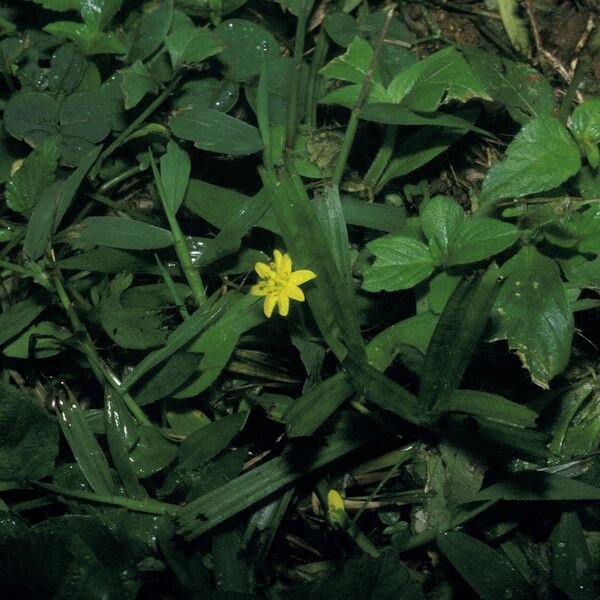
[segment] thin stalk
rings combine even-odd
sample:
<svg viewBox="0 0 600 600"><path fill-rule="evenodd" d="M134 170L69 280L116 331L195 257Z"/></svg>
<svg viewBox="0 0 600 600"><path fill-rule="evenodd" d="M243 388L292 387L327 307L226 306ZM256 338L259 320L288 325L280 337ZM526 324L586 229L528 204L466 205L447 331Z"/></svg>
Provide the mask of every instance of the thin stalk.
<svg viewBox="0 0 600 600"><path fill-rule="evenodd" d="M559 118L562 123L566 124L568 119L572 103L577 93L578 89L590 66L589 60L585 57L582 57L579 61L576 67L564 97L560 106Z"/></svg>
<svg viewBox="0 0 600 600"><path fill-rule="evenodd" d="M111 372L100 356L85 326L80 320L66 291L62 280L62 276L58 270L53 277L54 286L58 296L68 317L74 332L81 335L80 346L94 374L103 387L106 383L118 393L130 411L141 425L151 425L151 422L129 393L121 391L120 382L116 376Z"/></svg>
<svg viewBox="0 0 600 600"><path fill-rule="evenodd" d="M300 83L300 78L303 61L303 57L306 29L308 10L308 3L312 0L302 0L299 4L299 9L296 27L293 61L293 68L289 99L287 131L286 140L286 146L288 149L293 148L297 124L298 114Z"/></svg>
<svg viewBox="0 0 600 600"><path fill-rule="evenodd" d="M378 57L390 23L393 17L394 9L390 8L380 34L368 68L365 77L355 108L352 111L350 119L348 124L332 178L332 184L339 187L342 179L349 155L355 136L359 121L361 111L368 94L371 79L375 69Z"/></svg>
<svg viewBox="0 0 600 600"><path fill-rule="evenodd" d="M148 514L176 516L179 511L178 505L152 500L140 500L121 496L103 495L90 492L77 491L62 487L57 485L39 482L34 482L37 486L62 496L72 497L90 501L124 507L130 510Z"/></svg>
<svg viewBox="0 0 600 600"><path fill-rule="evenodd" d="M141 165L137 165L126 170L111 179L107 180L105 183L100 186L98 190L101 194L104 193L117 185L133 176L146 170L148 168Z"/></svg>
<svg viewBox="0 0 600 600"><path fill-rule="evenodd" d="M319 71L323 64L328 50L329 44L325 30L321 27L316 37L315 48L310 68L308 81L305 114L305 120L307 125L312 129L316 129L317 125L317 108L316 95L319 82Z"/></svg>
<svg viewBox="0 0 600 600"><path fill-rule="evenodd" d="M271 130L269 124L269 74L267 60L264 52L261 57L261 71L258 88L257 101L257 119L260 133L263 145L263 162L268 171L274 171L273 156L271 142Z"/></svg>
<svg viewBox="0 0 600 600"><path fill-rule="evenodd" d="M193 265L187 242L174 213L169 209L165 200L166 198L159 171L155 161L151 153L150 160L155 180L163 206L174 240L174 247L185 277L191 289L198 306L201 306L206 300L206 293L204 285L197 269Z"/></svg>
<svg viewBox="0 0 600 600"><path fill-rule="evenodd" d="M36 275L32 271L26 268L8 261L0 260L0 267L27 277L33 277Z"/></svg>
<svg viewBox="0 0 600 600"><path fill-rule="evenodd" d="M171 294L183 320L187 320L189 316L187 309L181 299L174 282L166 267L165 267L157 254L155 254L155 259L156 261L162 276Z"/></svg>
<svg viewBox="0 0 600 600"><path fill-rule="evenodd" d="M391 157L394 150L396 138L398 130L398 126L394 125L386 125L383 142L377 154L363 180L363 184L369 189L374 189L381 177Z"/></svg>
<svg viewBox="0 0 600 600"><path fill-rule="evenodd" d="M160 105L164 102L177 86L182 76L178 75L173 78L169 84L156 99L147 106L140 114L100 155L91 170L89 176L90 179L94 179L98 173L104 160L123 144L127 141L130 135L153 113L157 110Z"/></svg>

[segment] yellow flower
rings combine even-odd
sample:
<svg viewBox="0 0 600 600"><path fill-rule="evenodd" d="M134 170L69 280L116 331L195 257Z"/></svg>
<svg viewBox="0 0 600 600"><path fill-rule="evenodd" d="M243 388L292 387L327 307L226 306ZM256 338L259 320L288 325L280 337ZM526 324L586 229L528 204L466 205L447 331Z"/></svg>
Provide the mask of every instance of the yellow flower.
<svg viewBox="0 0 600 600"><path fill-rule="evenodd" d="M306 269L292 272L292 260L288 254L282 254L279 250L275 250L273 260L268 264L260 262L256 263L255 269L261 280L250 288L250 295L265 297L264 312L267 317L271 317L276 304L281 316L287 316L289 312L289 300L305 301L305 297L300 285L316 277L315 273Z"/></svg>

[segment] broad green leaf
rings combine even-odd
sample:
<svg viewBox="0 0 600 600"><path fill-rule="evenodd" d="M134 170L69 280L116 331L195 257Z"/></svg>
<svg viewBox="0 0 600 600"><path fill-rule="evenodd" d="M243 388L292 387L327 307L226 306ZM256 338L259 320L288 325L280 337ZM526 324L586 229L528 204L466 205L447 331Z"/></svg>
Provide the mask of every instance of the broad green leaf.
<svg viewBox="0 0 600 600"><path fill-rule="evenodd" d="M129 457L138 478L144 478L149 477L162 470L174 461L177 453L177 447L166 439L155 425L138 425L136 434L139 438Z"/></svg>
<svg viewBox="0 0 600 600"><path fill-rule="evenodd" d="M54 180L54 175L57 167L59 151L59 139L57 135L47 138L30 153L19 170L12 176L6 186L6 204L12 210L29 217L33 211L41 196Z"/></svg>
<svg viewBox="0 0 600 600"><path fill-rule="evenodd" d="M50 95L39 92L21 92L12 96L5 106L3 124L9 134L18 139L26 142L31 146L35 147L48 137L58 133L59 105Z"/></svg>
<svg viewBox="0 0 600 600"><path fill-rule="evenodd" d="M261 67L261 58L263 54L268 58L278 56L278 47L276 39L265 29L252 21L241 19L230 19L219 24L214 31L218 38L227 46L219 55L219 60L225 64L227 77L235 81L243 82L260 73Z"/></svg>
<svg viewBox="0 0 600 600"><path fill-rule="evenodd" d="M142 406L155 402L161 399L166 398L183 385L192 375L196 369L200 360L197 355L188 352L174 353L171 357L170 357L153 373L148 376L139 390L134 395L137 403Z"/></svg>
<svg viewBox="0 0 600 600"><path fill-rule="evenodd" d="M59 413L59 422L64 436L80 468L93 491L99 494L110 495L114 494L114 484L111 472L102 449L95 437L91 432L85 418L84 413L76 399L71 393L58 396L57 405Z"/></svg>
<svg viewBox="0 0 600 600"><path fill-rule="evenodd" d="M482 218L470 218L462 222L452 237L448 253L448 265L461 265L480 261L493 256L513 245L519 236L519 231L513 224L494 219L480 217Z"/></svg>
<svg viewBox="0 0 600 600"><path fill-rule="evenodd" d="M189 179L191 165L189 155L178 147L176 143L170 141L167 146L167 152L160 158L160 174L165 197L165 209L170 215L175 216L184 199Z"/></svg>
<svg viewBox="0 0 600 600"><path fill-rule="evenodd" d="M46 251L51 238L61 224L62 219L69 208L84 178L100 153L101 147L96 147L88 154L82 158L77 169L73 172L63 181L55 183L46 190L35 207L28 223L23 248L24 254L33 260L40 258Z"/></svg>
<svg viewBox="0 0 600 600"><path fill-rule="evenodd" d="M179 464L186 469L201 467L227 447L245 426L249 413L245 412L240 412L216 420L195 432L184 440L179 451Z"/></svg>
<svg viewBox="0 0 600 600"><path fill-rule="evenodd" d="M33 0L37 3L50 10L59 11L64 12L62 11L78 10L80 7L80 0Z"/></svg>
<svg viewBox="0 0 600 600"><path fill-rule="evenodd" d="M237 102L239 97L239 83L225 79L221 80L210 77L204 77L201 79L196 79L186 82L179 88L179 92L173 103L174 110L178 110L190 104L224 112L229 112Z"/></svg>
<svg viewBox="0 0 600 600"><path fill-rule="evenodd" d="M423 231L429 242L429 249L433 258L438 262L445 263L448 258L450 242L465 220L465 215L463 209L457 202L450 198L445 196L436 196L425 202L420 206L421 226Z"/></svg>
<svg viewBox="0 0 600 600"><path fill-rule="evenodd" d="M571 118L571 129L577 141L582 145L587 157L589 163L593 168L597 169L600 164L600 157L598 147L600 140L600 99L590 99L576 107Z"/></svg>
<svg viewBox="0 0 600 600"><path fill-rule="evenodd" d="M80 9L83 20L89 27L96 31L99 31L108 25L123 4L123 0L80 0Z"/></svg>
<svg viewBox="0 0 600 600"><path fill-rule="evenodd" d="M88 217L70 231L69 238L72 245L76 247L95 245L124 249L141 250L167 247L173 245L173 237L171 231L131 219L119 217L105 216L107 217Z"/></svg>
<svg viewBox="0 0 600 600"><path fill-rule="evenodd" d="M468 131L450 128L422 127L405 139L396 150L394 158L390 161L377 184L377 190L382 189L390 180L401 177L418 169L442 153L463 137Z"/></svg>
<svg viewBox="0 0 600 600"><path fill-rule="evenodd" d="M441 551L482 600L499 600L505 598L510 598L514 600L527 600L535 596L534 592L520 574L513 563L501 553L480 541L462 532L454 531L438 535L437 542Z"/></svg>
<svg viewBox="0 0 600 600"><path fill-rule="evenodd" d="M146 491L139 482L130 458L130 453L138 440L135 422L119 395L107 389L105 401L105 410L106 430L108 445L113 463L129 497L141 499L149 497Z"/></svg>
<svg viewBox="0 0 600 600"><path fill-rule="evenodd" d="M539 117L531 120L525 125L508 146L505 159L495 164L488 172L483 184L481 198L482 203L489 203L502 198L519 197L548 190L558 186L577 173L581 166L579 151L576 144L560 121L553 117Z"/></svg>
<svg viewBox="0 0 600 600"><path fill-rule="evenodd" d="M20 333L31 323L35 320L40 313L44 310L45 306L30 297L11 306L6 310L0 314L0 345L2 345Z"/></svg>
<svg viewBox="0 0 600 600"><path fill-rule="evenodd" d="M574 479L547 472L526 470L511 475L505 479L486 488L479 492L473 497L471 501L496 500L519 501L568 501L587 500L596 501L600 500L600 488Z"/></svg>
<svg viewBox="0 0 600 600"><path fill-rule="evenodd" d="M443 409L444 402L449 399L451 393L458 388L486 324L498 291L497 286L500 274L497 266L493 263L484 274L479 274L463 279L455 289L443 310L427 350L419 391L419 399L430 410Z"/></svg>
<svg viewBox="0 0 600 600"><path fill-rule="evenodd" d="M495 53L487 52L471 46L464 46L462 50L463 54L479 79L486 88L494 100L505 105L512 119L523 126L533 118L552 116L556 102L553 90L547 80L537 71L523 62L516 62L499 56Z"/></svg>
<svg viewBox="0 0 600 600"><path fill-rule="evenodd" d="M487 100L491 99L487 91L458 50L454 46L439 51L418 62L399 73L392 81L387 89L390 100L395 103L402 103L413 110L424 112L433 112L441 105L455 100L466 102L471 99L476 98Z"/></svg>
<svg viewBox="0 0 600 600"><path fill-rule="evenodd" d="M553 530L548 540L552 550L552 580L555 586L561 590L572 600L591 600L595 597L592 572L594 568L586 542L585 535L576 512L572 511L564 511L560 520Z"/></svg>
<svg viewBox="0 0 600 600"><path fill-rule="evenodd" d="M327 33L335 43L345 48L349 46L356 37L364 37L364 35L359 29L356 19L350 15L343 12L331 12L326 15L323 25Z"/></svg>
<svg viewBox="0 0 600 600"><path fill-rule="evenodd" d="M124 106L127 111L133 108L149 93L156 94L159 88L158 83L153 77L145 64L138 59L130 66L119 71L124 102Z"/></svg>
<svg viewBox="0 0 600 600"><path fill-rule="evenodd" d="M53 92L61 91L66 94L74 92L83 78L86 67L85 58L70 44L66 44L59 47L52 56L50 64L50 70L48 74L48 89Z"/></svg>
<svg viewBox="0 0 600 600"><path fill-rule="evenodd" d="M175 112L169 120L169 126L174 135L182 139L193 141L196 147L205 150L235 156L246 155L256 153L262 149L262 142L257 128L245 122L218 111L191 104Z"/></svg>
<svg viewBox="0 0 600 600"><path fill-rule="evenodd" d="M375 262L371 265L364 268L362 286L365 290L374 292L383 290L388 291L394 291L402 289L408 289L430 276L434 269L434 261L429 249L422 242L408 237L393 235L388 235L367 244L367 248L375 255Z"/></svg>
<svg viewBox="0 0 600 600"><path fill-rule="evenodd" d="M165 346L145 356L142 360L127 376L121 384L122 390L127 390L155 367L161 364L169 357L189 343L223 315L232 302L228 294L215 301L210 301L200 308L171 333Z"/></svg>
<svg viewBox="0 0 600 600"><path fill-rule="evenodd" d="M88 92L76 92L66 98L61 108L60 115L60 132L63 137L81 139L90 142L100 142L110 133L110 117L99 94Z"/></svg>
<svg viewBox="0 0 600 600"><path fill-rule="evenodd" d="M112 273L116 274L124 271L137 274L149 274L160 275L160 270L153 256L149 253L120 250L112 248L99 247L92 250L80 253L57 261L57 266L62 269L73 270L80 270L104 273Z"/></svg>
<svg viewBox="0 0 600 600"><path fill-rule="evenodd" d="M495 326L494 339L507 339L510 348L515 350L524 366L529 370L533 382L546 389L551 379L565 368L570 357L572 336L574 330L573 317L557 265L553 260L540 254L533 246L525 246L501 268L506 278L496 301L494 318Z"/></svg>
<svg viewBox="0 0 600 600"><path fill-rule="evenodd" d="M65 328L58 325L52 321L42 321L30 327L3 349L4 355L9 357L26 359L33 358L37 359L48 358L57 355L66 348L64 342L72 336L71 332Z"/></svg>
<svg viewBox="0 0 600 600"><path fill-rule="evenodd" d="M22 481L42 479L52 473L58 452L58 429L55 421L32 396L4 382L0 382L0 480L13 480Z"/></svg>
<svg viewBox="0 0 600 600"><path fill-rule="evenodd" d="M165 45L170 55L172 64L174 68L178 67L183 64L191 64L200 62L211 56L218 54L225 48L223 44L209 29L177 29L166 37L165 41Z"/></svg>
<svg viewBox="0 0 600 600"><path fill-rule="evenodd" d="M323 76L329 78L333 78L357 84L362 84L366 77L373 53L373 49L367 40L360 37L355 37L345 53L333 59L319 71ZM378 68L376 68L371 77L371 83L373 89L384 90Z"/></svg>
<svg viewBox="0 0 600 600"><path fill-rule="evenodd" d="M117 344L123 348L138 349L145 349L163 345L166 341L167 333L164 328L164 318L161 313L158 305L151 307L135 305L124 306L122 297L126 289L131 285L132 279L131 275L120 273L111 281L109 289L101 299L97 308L98 317L101 325L109 337Z"/></svg>
<svg viewBox="0 0 600 600"><path fill-rule="evenodd" d="M150 4L146 6L135 26L132 36L127 58L130 63L134 63L138 60L144 60L154 53L162 44L170 30L173 18L173 0L166 0L160 3Z"/></svg>

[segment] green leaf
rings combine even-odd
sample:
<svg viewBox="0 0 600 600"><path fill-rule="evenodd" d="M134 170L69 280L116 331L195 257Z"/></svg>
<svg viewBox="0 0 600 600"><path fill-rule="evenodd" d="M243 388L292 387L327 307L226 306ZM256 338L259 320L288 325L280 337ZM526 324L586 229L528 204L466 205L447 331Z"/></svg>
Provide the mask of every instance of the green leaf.
<svg viewBox="0 0 600 600"><path fill-rule="evenodd" d="M122 5L123 0L80 0L80 9L83 20L92 30L99 31L109 24Z"/></svg>
<svg viewBox="0 0 600 600"><path fill-rule="evenodd" d="M527 600L535 596L534 592L520 574L512 562L502 554L476 539L462 532L454 531L438 535L437 542L441 551L482 600L499 600L503 598L510 598L514 600Z"/></svg>
<svg viewBox="0 0 600 600"><path fill-rule="evenodd" d="M169 126L174 135L182 139L193 141L196 147L205 150L235 156L247 155L259 152L262 148L262 142L257 128L245 122L218 111L193 104L189 105L175 112L169 120Z"/></svg>
<svg viewBox="0 0 600 600"><path fill-rule="evenodd" d="M215 33L226 46L219 56L219 60L225 64L227 77L233 81L243 82L260 73L261 67L261 57L264 53L266 58L278 56L278 45L273 35L259 25L248 20L240 19L231 19L221 22L215 29Z"/></svg>
<svg viewBox="0 0 600 600"><path fill-rule="evenodd" d="M565 368L570 357L572 336L574 330L573 317L556 262L542 255L532 246L525 246L501 268L506 278L499 294L495 307L495 331L492 339L507 339L511 349L515 350L524 366L529 370L533 382L546 389L551 379Z"/></svg>
<svg viewBox="0 0 600 600"><path fill-rule="evenodd" d="M496 163L488 172L483 184L481 198L482 203L489 203L502 198L519 197L548 190L558 186L577 173L581 166L578 148L563 125L555 117L541 117L530 120L515 137L508 147L505 160Z"/></svg>
<svg viewBox="0 0 600 600"><path fill-rule="evenodd" d="M409 570L397 557L393 552L386 552L377 558L373 558L364 554L358 558L348 559L336 565L335 569L326 576L308 584L289 588L284 595L284 600L347 600L351 598L355 600L424 600L425 596L420 587L411 577Z"/></svg>
<svg viewBox="0 0 600 600"><path fill-rule="evenodd" d="M487 91L458 50L453 47L448 47L433 54L402 71L393 79L387 89L390 100L395 103L402 103L409 108L415 111L426 112L434 112L440 105L456 100L464 103L473 98L491 99Z"/></svg>
<svg viewBox="0 0 600 600"><path fill-rule="evenodd" d="M29 217L42 194L54 180L54 175L57 167L59 150L59 136L53 136L46 139L29 154L22 166L12 177L6 185L6 203L10 209Z"/></svg>
<svg viewBox="0 0 600 600"><path fill-rule="evenodd" d="M564 511L560 520L553 530L548 540L552 550L552 580L555 586L561 590L572 600L593 600L595 593L593 587L593 567L582 526L576 512L572 511Z"/></svg>
<svg viewBox="0 0 600 600"><path fill-rule="evenodd" d="M60 394L57 401L57 407L60 415L59 422L64 436L83 474L94 492L104 495L112 495L114 491L114 484L111 472L103 452L97 440L90 430L81 407L74 397L69 392L69 397Z"/></svg>
<svg viewBox="0 0 600 600"><path fill-rule="evenodd" d="M296 451L274 458L247 472L217 489L189 502L180 513L181 532L189 539L199 536L235 515L262 500L271 497L278 491L288 486L301 477L338 459L368 442L378 435L365 420L352 414L343 413L336 420L333 433L316 447L316 452L310 452L308 456L302 457L301 446L290 449Z"/></svg>
<svg viewBox="0 0 600 600"><path fill-rule="evenodd" d="M0 345L4 344L12 338L16 336L32 322L36 319L39 314L44 310L45 306L39 303L32 298L28 298L11 306L6 310L0 314Z"/></svg>
<svg viewBox="0 0 600 600"><path fill-rule="evenodd" d="M175 216L184 199L188 185L191 165L189 155L178 147L176 143L170 141L167 146L167 152L161 157L160 164L160 174L165 197L165 209L171 216Z"/></svg>
<svg viewBox="0 0 600 600"><path fill-rule="evenodd" d="M124 106L127 111L133 108L149 93L156 94L159 90L158 83L149 71L146 65L139 59L126 69L119 70L124 102Z"/></svg>
<svg viewBox="0 0 600 600"><path fill-rule="evenodd" d="M167 440L161 433L157 427L153 425L144 425L137 428L137 434L139 438L129 457L134 467L137 477L142 478L149 477L162 470L174 461L177 454L177 449L175 445Z"/></svg>
<svg viewBox="0 0 600 600"><path fill-rule="evenodd" d="M333 78L357 84L362 84L366 77L373 54L373 49L367 40L357 36L352 42L345 53L335 58L320 70L321 75L328 78ZM384 99L386 96L385 91L382 85L379 70L376 68L371 78L372 90L378 91L383 94Z"/></svg>
<svg viewBox="0 0 600 600"><path fill-rule="evenodd" d="M222 80L210 77L203 77L203 79L187 81L179 88L179 92L174 101L173 106L176 111L190 104L216 110L223 112L228 112L234 107L238 100L239 96L239 83L224 79Z"/></svg>
<svg viewBox="0 0 600 600"><path fill-rule="evenodd" d="M359 29L356 19L350 15L343 12L333 12L326 15L323 25L327 33L335 43L345 48L347 48L357 36L364 37L364 35Z"/></svg>
<svg viewBox="0 0 600 600"><path fill-rule="evenodd" d="M499 56L495 53L487 52L473 46L463 46L462 51L478 78L486 88L494 100L505 105L512 119L523 126L533 118L552 116L556 102L553 90L547 80L537 71L523 62L516 62Z"/></svg>
<svg viewBox="0 0 600 600"><path fill-rule="evenodd" d="M66 44L59 47L52 56L50 64L50 70L48 74L48 89L52 92L56 92L60 91L66 94L71 94L78 86L83 78L86 67L85 59L76 49L72 44Z"/></svg>
<svg viewBox="0 0 600 600"><path fill-rule="evenodd" d="M35 147L48 137L58 133L59 105L50 95L39 92L22 92L12 95L5 108L3 124L9 134L17 139L25 141L31 146Z"/></svg>
<svg viewBox="0 0 600 600"><path fill-rule="evenodd" d="M364 268L363 273L363 289L374 292L383 290L392 291L411 288L431 275L434 269L434 263L430 251L422 242L408 237L393 235L389 235L368 243L367 248L377 257L373 264Z"/></svg>
<svg viewBox="0 0 600 600"><path fill-rule="evenodd" d="M422 204L420 208L421 224L424 233L428 240L431 254L437 262L446 262L448 257L450 241L458 230L465 219L465 215L463 209L457 202L450 198L445 196L435 196Z"/></svg>
<svg viewBox="0 0 600 600"><path fill-rule="evenodd" d="M157 371L148 377L139 391L135 394L136 403L142 406L149 404L161 399L166 398L183 385L192 375L198 366L200 359L196 354L184 352L176 353L169 357Z"/></svg>
<svg viewBox="0 0 600 600"><path fill-rule="evenodd" d="M132 36L127 58L130 63L134 63L138 60L144 60L154 53L162 44L170 30L173 18L173 0L166 0L160 3L145 6L142 14L135 26Z"/></svg>
<svg viewBox="0 0 600 600"><path fill-rule="evenodd" d="M455 390L443 405L443 411L458 412L479 416L518 427L535 427L538 414L527 407L516 403L496 394L472 390Z"/></svg>
<svg viewBox="0 0 600 600"><path fill-rule="evenodd" d="M167 247L173 245L173 237L170 231L136 220L118 217L107 216L105 217L88 217L69 232L69 239L74 247L93 245L106 246L114 248L141 250Z"/></svg>
<svg viewBox="0 0 600 600"><path fill-rule="evenodd" d="M22 481L42 479L52 473L58 452L58 430L55 420L36 402L32 396L4 382L0 382L0 480L13 480Z"/></svg>
<svg viewBox="0 0 600 600"><path fill-rule="evenodd" d="M598 168L600 161L598 146L600 142L600 99L590 99L577 106L572 114L571 121L571 129L575 138L583 147L587 155L588 161L592 167Z"/></svg>
<svg viewBox="0 0 600 600"><path fill-rule="evenodd" d="M173 67L176 68L184 64L191 64L200 62L211 56L218 54L225 48L223 44L209 29L197 29L177 29L165 38L165 45L169 53Z"/></svg>
<svg viewBox="0 0 600 600"><path fill-rule="evenodd" d="M163 326L163 318L159 310L159 306L147 307L134 304L135 305L123 306L123 294L131 284L132 276L120 272L111 282L109 288L101 299L97 308L100 324L111 339L121 347L133 349L145 349L163 345L166 340L167 334Z"/></svg>
<svg viewBox="0 0 600 600"><path fill-rule="evenodd" d="M498 7L504 29L513 47L524 56L528 56L531 52L529 40L529 31L527 19L523 12L519 3L515 0L499 0Z"/></svg>
<svg viewBox="0 0 600 600"><path fill-rule="evenodd" d="M63 12L73 10L79 10L80 6L80 0L33 0L38 4L50 10L60 11Z"/></svg>
<svg viewBox="0 0 600 600"><path fill-rule="evenodd" d="M519 501L570 501L587 500L596 501L600 500L600 488L563 476L547 472L526 470L511 475L507 478L484 489L473 497L472 501L496 500Z"/></svg>
<svg viewBox="0 0 600 600"><path fill-rule="evenodd" d="M497 286L500 274L497 266L493 263L484 274L478 274L462 280L455 289L443 310L426 353L419 393L419 400L432 411L444 406L444 401L449 399L451 393L458 388L474 351L482 334L498 291Z"/></svg>
<svg viewBox="0 0 600 600"><path fill-rule="evenodd" d="M99 94L91 92L81 91L68 96L62 105L60 113L61 135L66 138L72 138L84 140L92 143L101 141L110 133L110 117Z"/></svg>
<svg viewBox="0 0 600 600"><path fill-rule="evenodd" d="M184 440L179 451L179 464L186 469L194 469L202 466L215 457L220 452L226 448L245 426L249 413L244 411L221 418L198 430Z"/></svg>
<svg viewBox="0 0 600 600"><path fill-rule="evenodd" d="M23 248L25 255L35 261L45 253L52 236L57 230L65 214L69 208L84 178L100 153L101 147L96 147L91 152L81 159L78 168L63 181L55 183L45 191L36 205L31 216L27 228Z"/></svg>
<svg viewBox="0 0 600 600"><path fill-rule="evenodd" d="M146 491L139 482L130 458L131 451L137 442L136 424L120 397L111 390L106 390L105 411L107 440L113 463L129 497L141 499L149 497Z"/></svg>
<svg viewBox="0 0 600 600"><path fill-rule="evenodd" d="M66 348L64 342L72 336L71 332L51 321L43 321L30 327L14 340L5 347L3 351L4 355L9 357L27 359L32 358L39 359L48 358L57 355Z"/></svg>

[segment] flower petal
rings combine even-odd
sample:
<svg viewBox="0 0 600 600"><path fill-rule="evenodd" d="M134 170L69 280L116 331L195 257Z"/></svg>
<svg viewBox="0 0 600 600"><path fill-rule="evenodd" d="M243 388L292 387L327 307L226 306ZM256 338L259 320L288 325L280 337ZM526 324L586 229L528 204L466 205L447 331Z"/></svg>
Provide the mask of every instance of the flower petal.
<svg viewBox="0 0 600 600"><path fill-rule="evenodd" d="M273 253L273 258L274 268L277 273L280 274L282 267L283 260L283 256L281 252L277 249L275 249Z"/></svg>
<svg viewBox="0 0 600 600"><path fill-rule="evenodd" d="M269 289L265 282L261 282L251 286L249 293L254 296L265 296L269 294Z"/></svg>
<svg viewBox="0 0 600 600"><path fill-rule="evenodd" d="M255 271L260 277L264 279L269 278L273 278L276 276L270 266L266 264L258 261L255 265Z"/></svg>
<svg viewBox="0 0 600 600"><path fill-rule="evenodd" d="M316 278L316 274L308 269L299 270L294 272L290 275L288 283L297 286L315 278Z"/></svg>
<svg viewBox="0 0 600 600"><path fill-rule="evenodd" d="M280 294L277 301L279 312L280 315L284 317L288 315L289 311L289 297L283 294Z"/></svg>
<svg viewBox="0 0 600 600"><path fill-rule="evenodd" d="M265 298L264 307L264 313L267 318L270 318L277 303L278 298L278 294L270 294Z"/></svg>
<svg viewBox="0 0 600 600"><path fill-rule="evenodd" d="M288 284L282 291L282 295L283 294L294 300L302 302L305 300L305 296L302 290L297 286L292 284Z"/></svg>
<svg viewBox="0 0 600 600"><path fill-rule="evenodd" d="M282 259L281 274L285 279L289 278L292 271L292 260L288 253L284 254Z"/></svg>

